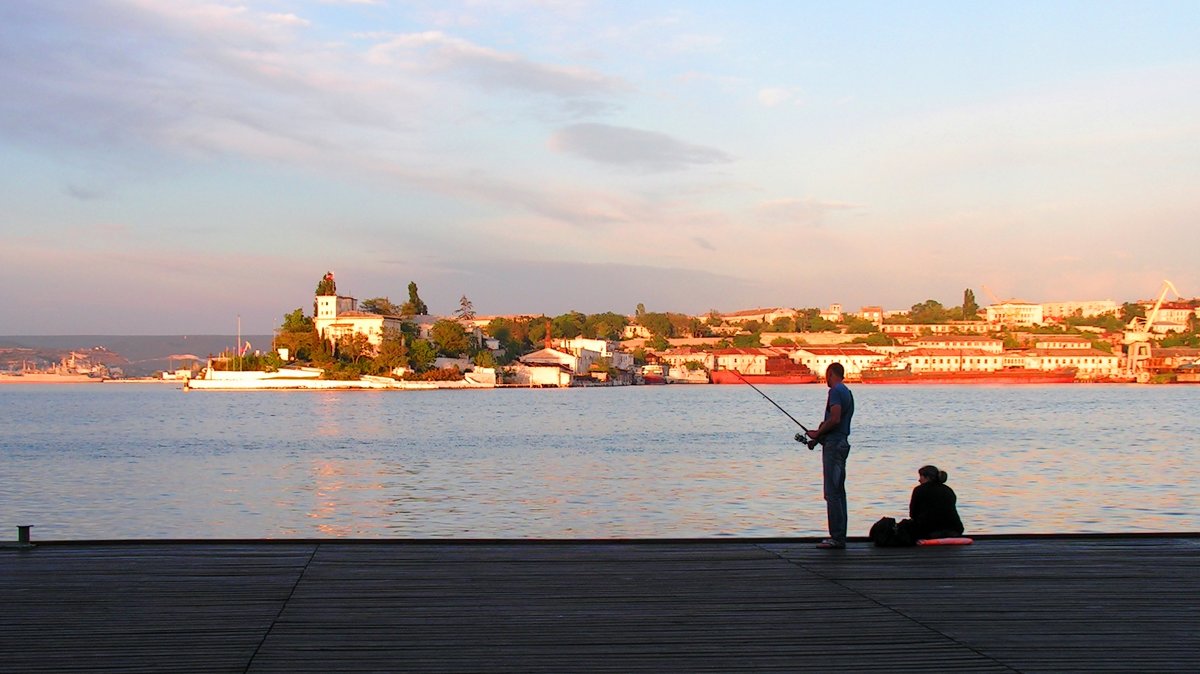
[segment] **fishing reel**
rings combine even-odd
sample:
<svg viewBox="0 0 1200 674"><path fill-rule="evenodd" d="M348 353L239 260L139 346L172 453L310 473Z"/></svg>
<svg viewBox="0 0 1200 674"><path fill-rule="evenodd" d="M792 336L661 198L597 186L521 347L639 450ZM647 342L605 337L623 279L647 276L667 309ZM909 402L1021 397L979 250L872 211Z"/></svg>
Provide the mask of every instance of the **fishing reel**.
<svg viewBox="0 0 1200 674"><path fill-rule="evenodd" d="M796 441L806 445L809 450L813 450L819 443L816 439L809 438L806 433L797 433L794 438Z"/></svg>

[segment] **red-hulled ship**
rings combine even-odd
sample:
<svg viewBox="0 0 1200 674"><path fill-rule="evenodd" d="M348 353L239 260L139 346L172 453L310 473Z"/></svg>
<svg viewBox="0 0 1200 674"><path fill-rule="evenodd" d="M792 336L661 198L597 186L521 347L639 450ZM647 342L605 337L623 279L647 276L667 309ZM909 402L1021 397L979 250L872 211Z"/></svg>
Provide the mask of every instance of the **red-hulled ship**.
<svg viewBox="0 0 1200 674"><path fill-rule="evenodd" d="M1076 379L1076 368L1063 368L1052 370L1038 370L1023 368L1010 368L994 371L913 372L907 368L867 368L862 371L860 383L869 384L1033 384L1074 383Z"/></svg>

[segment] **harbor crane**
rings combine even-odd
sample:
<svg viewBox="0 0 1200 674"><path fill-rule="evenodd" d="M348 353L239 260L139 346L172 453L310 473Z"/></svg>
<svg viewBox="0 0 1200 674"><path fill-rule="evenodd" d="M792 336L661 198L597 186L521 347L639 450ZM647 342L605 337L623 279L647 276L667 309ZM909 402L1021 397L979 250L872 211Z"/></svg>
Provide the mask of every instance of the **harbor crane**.
<svg viewBox="0 0 1200 674"><path fill-rule="evenodd" d="M1123 343L1127 346L1127 371L1141 381L1148 379L1148 375L1145 370L1145 363L1151 356L1151 348L1150 341L1155 321L1168 291L1172 291L1177 299L1182 299L1181 295L1171 281L1164 279L1161 291L1151 310L1145 317L1135 316L1129 322L1124 333Z"/></svg>

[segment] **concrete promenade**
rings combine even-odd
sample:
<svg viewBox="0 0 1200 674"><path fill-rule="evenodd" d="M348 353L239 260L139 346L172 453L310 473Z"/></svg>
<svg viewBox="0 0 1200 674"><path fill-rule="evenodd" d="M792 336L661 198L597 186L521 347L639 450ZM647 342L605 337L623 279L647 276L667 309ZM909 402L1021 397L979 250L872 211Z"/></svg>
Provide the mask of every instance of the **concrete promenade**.
<svg viewBox="0 0 1200 674"><path fill-rule="evenodd" d="M860 540L843 551L816 550L811 540L751 539L683 541L394 541L66 542L0 550L0 672L138 671L157 672L494 672L978 671L995 672L1196 671L1200 657L1200 536L1161 536L984 537L971 546L877 549Z"/></svg>

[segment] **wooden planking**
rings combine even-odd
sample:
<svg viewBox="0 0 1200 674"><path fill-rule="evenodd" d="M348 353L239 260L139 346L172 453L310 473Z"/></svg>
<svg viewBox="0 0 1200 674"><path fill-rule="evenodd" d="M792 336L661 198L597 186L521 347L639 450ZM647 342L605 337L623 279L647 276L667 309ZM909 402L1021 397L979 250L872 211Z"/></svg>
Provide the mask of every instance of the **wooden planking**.
<svg viewBox="0 0 1200 674"><path fill-rule="evenodd" d="M774 551L848 588L868 596L962 644L1023 671L1174 671L1191 668L1194 654L1200 652L1200 543L1196 538L1053 540L1049 539L988 541L967 548L857 549L845 558L814 558L796 546L777 546Z"/></svg>
<svg viewBox="0 0 1200 674"><path fill-rule="evenodd" d="M28 550L0 549L0 671L60 671L110 669L122 671L780 671L849 669L991 671L1185 670L1200 648L1200 541L1192 537L986 540L965 547L880 549L858 542L845 551L814 550L811 542L421 542L275 542L51 545Z"/></svg>
<svg viewBox="0 0 1200 674"><path fill-rule="evenodd" d="M315 546L250 546L194 545L45 546L29 550L0 550L0 670L16 672L55 671L92 671L106 667L122 671L241 671L279 612Z"/></svg>

